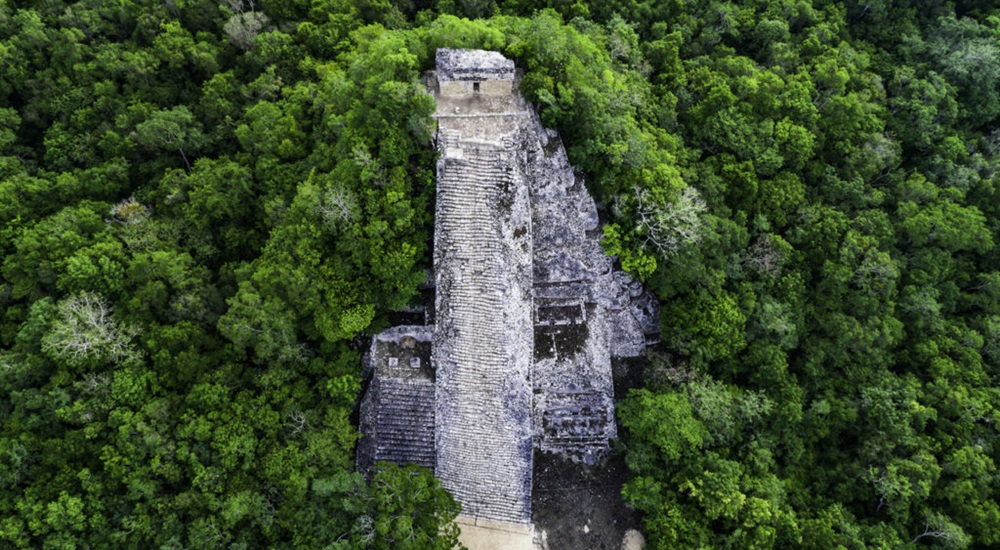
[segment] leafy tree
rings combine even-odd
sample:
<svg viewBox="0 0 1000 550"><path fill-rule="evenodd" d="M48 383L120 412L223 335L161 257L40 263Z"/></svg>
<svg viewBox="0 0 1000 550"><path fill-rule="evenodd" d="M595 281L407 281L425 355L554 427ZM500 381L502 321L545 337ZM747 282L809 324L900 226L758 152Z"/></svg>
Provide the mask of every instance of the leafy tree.
<svg viewBox="0 0 1000 550"><path fill-rule="evenodd" d="M140 144L153 149L175 150L180 154L185 166L190 170L192 168L184 149L192 153L197 150L203 138L199 125L195 120L191 112L183 105L167 111L158 111L151 114L149 118L136 127L137 137Z"/></svg>
<svg viewBox="0 0 1000 550"><path fill-rule="evenodd" d="M367 481L353 472L351 411L360 387L360 339L388 324L390 313L415 301L430 264L435 162L433 101L418 81L440 46L501 51L524 70L519 88L563 139L571 161L602 208L604 248L661 300L661 344L636 388L619 403L625 459L633 474L622 496L641 512L651 547L992 547L1000 541L996 472L1000 350L1000 238L997 9L988 2L726 1L246 1L125 4L54 0L0 3L0 388L0 544L13 547L452 547L457 507L427 471L387 466Z"/></svg>

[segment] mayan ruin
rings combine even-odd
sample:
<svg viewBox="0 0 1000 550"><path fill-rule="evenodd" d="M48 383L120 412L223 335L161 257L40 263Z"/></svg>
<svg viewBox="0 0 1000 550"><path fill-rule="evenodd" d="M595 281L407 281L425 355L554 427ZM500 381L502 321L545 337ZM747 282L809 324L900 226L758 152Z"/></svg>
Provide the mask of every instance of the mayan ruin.
<svg viewBox="0 0 1000 550"><path fill-rule="evenodd" d="M657 333L656 301L612 263L599 247L600 227L596 205L570 164L557 133L543 128L532 106L517 91L518 77L513 62L494 52L440 49L437 54L437 69L428 86L436 101L438 163L434 248L434 306L425 325L396 326L374 337L366 366L371 379L362 404L358 468L365 473L379 460L428 466L462 505L462 517L505 524L530 525L533 457L536 449L588 464L596 464L616 435L611 358L639 356Z"/></svg>

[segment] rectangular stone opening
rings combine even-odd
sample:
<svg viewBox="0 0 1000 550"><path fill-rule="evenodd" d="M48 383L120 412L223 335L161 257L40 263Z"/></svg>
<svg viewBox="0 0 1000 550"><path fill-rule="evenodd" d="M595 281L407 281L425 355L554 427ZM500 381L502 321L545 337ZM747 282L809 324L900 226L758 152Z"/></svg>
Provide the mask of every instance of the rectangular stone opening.
<svg viewBox="0 0 1000 550"><path fill-rule="evenodd" d="M542 326L564 325L579 324L586 321L586 311L582 304L572 304L570 305L559 305L539 306L536 311L536 324Z"/></svg>
<svg viewBox="0 0 1000 550"><path fill-rule="evenodd" d="M588 324L584 323L555 326L536 325L534 333L535 342L534 355L536 362L543 359L560 357L567 358L572 357L583 350L589 334Z"/></svg>
<svg viewBox="0 0 1000 550"><path fill-rule="evenodd" d="M475 93L479 93L480 91L480 83L478 82L474 82L473 85L473 92Z"/></svg>

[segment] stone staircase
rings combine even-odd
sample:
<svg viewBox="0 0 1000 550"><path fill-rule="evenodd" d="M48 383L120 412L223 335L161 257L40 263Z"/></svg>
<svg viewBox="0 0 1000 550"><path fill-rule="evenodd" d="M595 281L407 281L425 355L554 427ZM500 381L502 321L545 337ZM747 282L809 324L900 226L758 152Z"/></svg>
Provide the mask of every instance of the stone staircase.
<svg viewBox="0 0 1000 550"><path fill-rule="evenodd" d="M373 412L369 418L363 418L361 427L367 445L359 446L359 466L366 472L378 461L386 461L398 464L413 463L433 469L435 465L435 386L430 379L419 377L404 379L375 377L369 390L369 398L378 403L378 407L367 407Z"/></svg>
<svg viewBox="0 0 1000 550"><path fill-rule="evenodd" d="M438 427L437 475L463 506L463 515L524 524L530 521L531 471L531 437L529 359L509 346L511 328L507 316L512 293L518 294L509 279L512 268L497 213L512 183L504 152L488 144L463 142L462 160L447 160L439 169L435 258L439 290L446 287L448 292L439 292L437 333L449 336L436 338L435 354L437 373ZM512 309L520 315L531 310L529 306Z"/></svg>

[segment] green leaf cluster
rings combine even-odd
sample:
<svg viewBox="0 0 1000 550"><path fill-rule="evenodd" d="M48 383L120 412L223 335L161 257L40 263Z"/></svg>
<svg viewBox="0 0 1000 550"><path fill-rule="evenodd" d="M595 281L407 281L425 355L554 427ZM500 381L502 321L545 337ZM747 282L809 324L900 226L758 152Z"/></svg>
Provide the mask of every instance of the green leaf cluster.
<svg viewBox="0 0 1000 550"><path fill-rule="evenodd" d="M640 512L652 548L992 547L1000 544L1000 433L1000 186L1000 11L990 2L745 1L315 0L132 2L0 1L0 546L82 547L452 547L457 506L426 470L384 466L367 482L353 473L353 410L361 383L360 356L369 336L389 324L392 312L417 303L431 263L434 188L433 101L419 81L440 46L501 51L524 69L520 89L564 140L569 156L603 210L603 246L661 300L662 345L645 360L643 381L620 405L623 453L633 475L622 496Z"/></svg>

